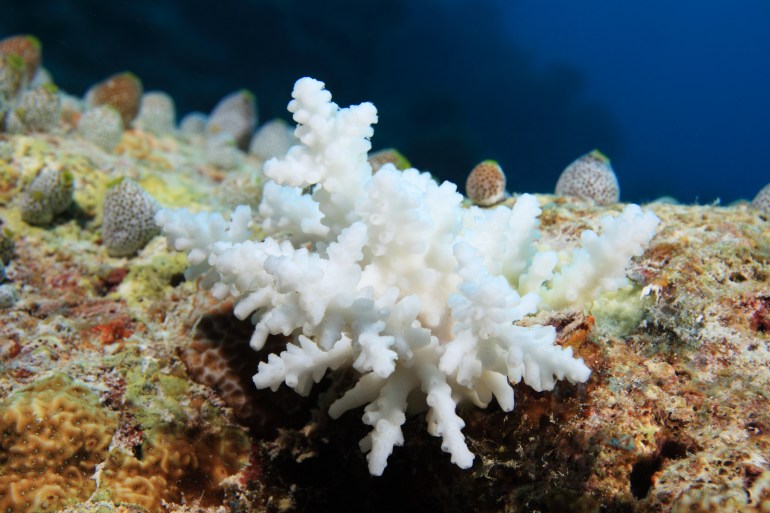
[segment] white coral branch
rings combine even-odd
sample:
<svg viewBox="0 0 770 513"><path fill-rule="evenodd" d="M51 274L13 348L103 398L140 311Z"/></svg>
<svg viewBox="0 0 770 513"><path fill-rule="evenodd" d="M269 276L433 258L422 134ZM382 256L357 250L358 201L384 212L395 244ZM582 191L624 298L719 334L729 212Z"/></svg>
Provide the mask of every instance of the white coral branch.
<svg viewBox="0 0 770 513"><path fill-rule="evenodd" d="M402 426L413 394L423 393L428 407L428 432L442 438L442 448L460 468L472 466L473 458L462 432L464 421L456 414L457 403L466 399L483 408L494 398L505 412L514 409L513 385L522 381L536 390L551 390L557 381L586 382L591 372L583 361L555 343L556 331L552 326L520 326L516 324L539 309L585 304L602 291L614 290L625 284L625 269L632 257L641 253L654 233L659 219L631 205L617 218L602 218L602 235L587 230L581 237L582 246L571 255L536 248L540 207L535 197L521 194L512 208L464 209L454 183L437 184L429 174L410 169L401 172L386 164L374 176L366 159L377 111L368 103L340 110L321 82L306 78L297 82L289 108L298 124L295 133L301 144L292 147L284 157L265 163L266 182L259 211L263 230L271 236L262 241L251 241L251 210L239 206L228 222L221 215L162 210L156 218L172 248L189 253L188 278L204 275L202 282L219 299L235 298L235 314L256 323L250 345L260 350L271 333L291 337L284 351L261 362L253 381L258 387L275 389L284 383L304 396L331 369L347 367L359 375L357 383L328 408L333 419L354 408L365 406L363 421L374 429L361 442L372 474L381 475L395 446L403 444Z"/></svg>
<svg viewBox="0 0 770 513"><path fill-rule="evenodd" d="M554 276L548 289L541 291L544 303L553 308L561 308L576 304L585 304L599 293L617 290L627 284L626 269L632 257L641 255L655 233L659 220L652 212L645 212L637 205L626 205L621 215L616 217L606 216L601 218L602 234L598 235L589 229L581 233L581 246L572 252L571 263Z"/></svg>
<svg viewBox="0 0 770 513"><path fill-rule="evenodd" d="M269 388L274 391L284 382L302 396L306 396L309 392L313 383L317 383L321 380L328 370L335 370L350 360L352 355L351 347L349 339L342 338L328 351L322 351L313 341L301 335L298 338L299 345L289 343L284 351L280 355L270 354L267 362L261 362L258 367L258 371L253 380L258 389Z"/></svg>
<svg viewBox="0 0 770 513"><path fill-rule="evenodd" d="M374 428L359 444L361 450L367 454L368 467L371 474L377 476L382 474L387 464L387 460L394 447L403 445L404 440L401 428L406 419L407 397L416 383L411 371L401 369L392 379L388 380L380 390L379 397L365 408L363 419L364 423Z"/></svg>
<svg viewBox="0 0 770 513"><path fill-rule="evenodd" d="M418 372L423 392L427 395L426 399L429 409L427 416L428 432L434 436L440 436L442 440L441 449L451 455L451 462L462 468L468 468L472 465L474 457L465 443L465 438L461 431L466 423L455 413L456 402L452 395L452 390L444 375L436 366L426 364L420 366Z"/></svg>

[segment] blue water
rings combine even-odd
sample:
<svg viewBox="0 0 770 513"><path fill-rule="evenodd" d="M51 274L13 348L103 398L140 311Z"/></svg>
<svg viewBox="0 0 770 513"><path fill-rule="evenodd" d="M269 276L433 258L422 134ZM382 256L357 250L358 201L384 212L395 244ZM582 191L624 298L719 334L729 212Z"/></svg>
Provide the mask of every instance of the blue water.
<svg viewBox="0 0 770 513"><path fill-rule="evenodd" d="M180 113L211 109L219 98L236 89L248 88L257 94L261 120L286 115L285 108L294 79L307 74L325 81L340 105L369 100L377 105L381 116L373 141L374 148L396 146L419 168L462 184L469 169L481 159L496 158L507 172L511 191L551 192L559 173L572 159L596 147L611 157L620 181L622 200L643 201L669 194L684 202L750 199L770 178L770 1L742 0L733 2L653 0L636 4L606 0L563 1L469 0L298 0L154 1L50 0L43 4L11 0L3 5L0 34L34 33L44 42L44 63L63 90L81 95L89 85L117 71L132 70L143 80L146 89L161 89L174 96Z"/></svg>

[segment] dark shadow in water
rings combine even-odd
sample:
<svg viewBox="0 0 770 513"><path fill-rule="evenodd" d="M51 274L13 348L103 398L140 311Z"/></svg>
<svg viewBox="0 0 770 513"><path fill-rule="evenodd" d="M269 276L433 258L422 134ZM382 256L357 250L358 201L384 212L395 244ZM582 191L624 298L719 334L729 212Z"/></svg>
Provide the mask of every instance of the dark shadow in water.
<svg viewBox="0 0 770 513"><path fill-rule="evenodd" d="M6 7L0 23L0 34L26 32L38 35L44 44L44 63L64 91L79 95L90 85L121 69L133 71L142 79L147 90L164 90L174 97L179 113L210 109L225 94L244 87L256 92L262 121L278 116L289 119L285 109L294 80L306 74L325 81L340 106L372 100L381 115L373 141L374 149L396 146L419 168L462 185L469 170L482 159L498 159L509 177L509 190L551 192L561 170L574 158L596 147L614 157L622 152L619 130L606 108L581 98L582 78L577 70L566 65L539 71L524 49L516 48L504 30L500 0L458 1L430 0L417 3L404 0L326 0L196 1L160 4L146 0L120 2L51 0L44 10L30 2Z"/></svg>

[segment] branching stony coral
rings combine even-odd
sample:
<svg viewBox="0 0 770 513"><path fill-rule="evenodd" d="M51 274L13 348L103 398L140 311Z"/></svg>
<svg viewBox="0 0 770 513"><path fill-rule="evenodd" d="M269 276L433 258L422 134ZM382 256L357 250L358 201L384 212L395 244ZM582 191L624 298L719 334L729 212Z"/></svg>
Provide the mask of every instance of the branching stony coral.
<svg viewBox="0 0 770 513"><path fill-rule="evenodd" d="M503 205L493 209L463 208L454 183L437 184L427 173L385 165L374 175L366 159L377 111L369 102L340 110L321 82L305 77L296 83L289 108L298 124L295 134L300 142L282 158L269 160L265 166L266 181L259 210L260 229L269 236L261 241L251 240L253 215L248 206L237 207L228 222L219 214L161 210L155 218L173 249L189 252L188 278L203 275L201 284L222 300L236 298L235 316L255 322L251 345L258 351L269 334L284 334L294 339L281 354L270 354L253 378L258 387L276 389L283 383L304 395L330 370L352 367L360 379L329 407L333 418L364 405L363 421L373 429L361 442L372 474L381 475L395 446L404 444L401 427L410 411L427 408L428 432L442 438L442 447L462 469L474 462L461 431L465 422L456 414L456 405L465 399L485 408L494 398L506 412L515 406L512 385L523 381L536 390L552 390L556 381L585 382L591 374L585 363L555 343L556 331L552 326L519 326L517 322L541 309L584 305L602 291L615 290L626 283L625 269L632 257L641 254L657 228L658 217L630 204L619 217L602 219L603 236L587 230L571 257L535 248L540 207L533 195L520 195L512 208Z"/></svg>

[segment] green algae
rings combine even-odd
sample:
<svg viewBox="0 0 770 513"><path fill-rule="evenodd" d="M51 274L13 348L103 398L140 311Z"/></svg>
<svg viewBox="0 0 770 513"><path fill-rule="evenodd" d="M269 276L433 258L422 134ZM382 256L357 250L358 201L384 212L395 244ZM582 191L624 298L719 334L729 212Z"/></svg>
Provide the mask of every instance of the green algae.
<svg viewBox="0 0 770 513"><path fill-rule="evenodd" d="M105 359L105 363L114 368L119 368L126 382L123 398L128 410L139 423L144 430L150 430L157 426L172 423L186 423L189 415L183 403L189 394L189 385L184 376L176 376L163 372L158 361L143 354L139 346L131 346Z"/></svg>
<svg viewBox="0 0 770 513"><path fill-rule="evenodd" d="M603 294L593 302L591 313L595 318L597 331L601 333L616 337L623 337L639 326L644 318L646 307L651 300L643 296L642 288L637 286L629 286L614 292Z"/></svg>
<svg viewBox="0 0 770 513"><path fill-rule="evenodd" d="M149 300L157 300L163 298L168 291L170 283L178 276L183 274L188 265L185 254L161 254L153 256L147 263L139 263L132 265L127 275L122 282L118 289L118 295L125 300L130 307L138 307L144 304Z"/></svg>

